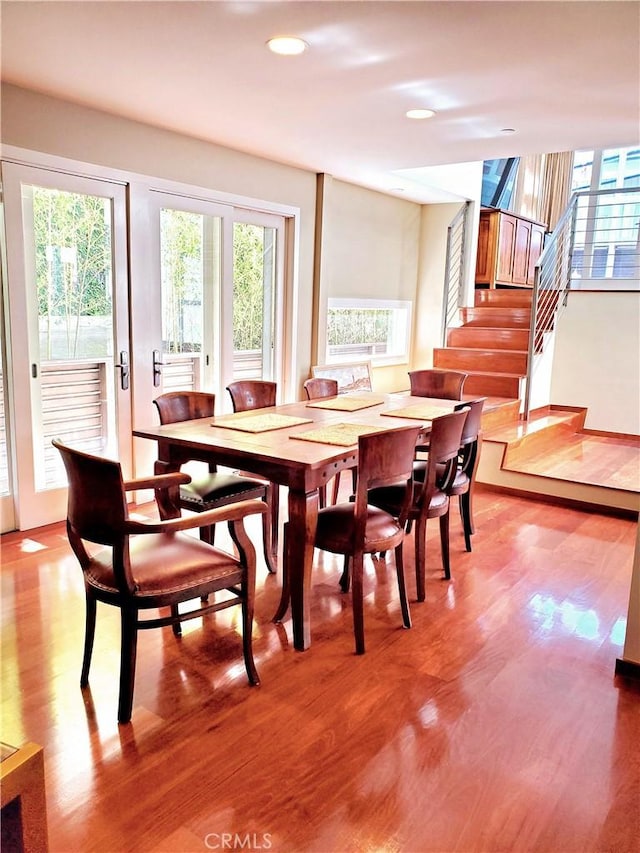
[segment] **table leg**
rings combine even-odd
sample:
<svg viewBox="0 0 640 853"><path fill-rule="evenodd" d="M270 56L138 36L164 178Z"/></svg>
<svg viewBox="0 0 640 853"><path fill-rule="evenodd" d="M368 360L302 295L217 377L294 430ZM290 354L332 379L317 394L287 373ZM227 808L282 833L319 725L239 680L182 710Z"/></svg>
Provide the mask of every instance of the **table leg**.
<svg viewBox="0 0 640 853"><path fill-rule="evenodd" d="M289 493L289 515L286 551L284 558L291 595L291 602L294 648L298 650L306 650L310 645L310 587L319 502L318 490L308 493L300 492L290 488Z"/></svg>

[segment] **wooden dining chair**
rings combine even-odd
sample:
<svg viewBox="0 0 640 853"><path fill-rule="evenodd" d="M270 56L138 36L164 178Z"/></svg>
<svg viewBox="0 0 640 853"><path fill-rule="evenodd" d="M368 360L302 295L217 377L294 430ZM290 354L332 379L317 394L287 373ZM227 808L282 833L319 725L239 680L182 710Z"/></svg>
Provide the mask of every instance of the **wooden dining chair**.
<svg viewBox="0 0 640 853"><path fill-rule="evenodd" d="M460 513L462 521L465 540L465 546L468 553L472 550L471 537L475 530L473 515L473 494L482 441L481 424L482 414L485 397L472 401L466 401L455 408L469 408L464 425L459 453L459 464L455 479L448 489L448 493L450 497L458 496ZM417 476L416 468L418 463L414 467L414 477ZM438 474L442 476L444 472L440 469Z"/></svg>
<svg viewBox="0 0 640 853"><path fill-rule="evenodd" d="M335 379L320 377L313 377L306 380L303 384L304 391L308 400L313 400L333 397L338 395L338 381Z"/></svg>
<svg viewBox="0 0 640 853"><path fill-rule="evenodd" d="M339 392L339 385L336 379L321 377L313 377L308 379L303 383L303 387L308 400L326 399L337 396ZM339 471L333 479L332 503L336 504L340 485L341 471ZM326 486L323 486L320 491L320 507L326 506ZM355 491L356 467L352 471L353 486Z"/></svg>
<svg viewBox="0 0 640 853"><path fill-rule="evenodd" d="M468 412L467 407L436 418L432 421L429 442L429 453L422 481L414 481L413 499L408 514L408 530L415 524L414 536L417 601L425 601L426 552L427 519L439 517L442 560L445 578L450 580L449 527L449 490L458 470L458 458L463 428ZM404 492L401 487L392 485L371 489L368 498L370 503L394 515L403 507Z"/></svg>
<svg viewBox="0 0 640 853"><path fill-rule="evenodd" d="M410 393L415 396L431 397L440 399L457 400L462 400L463 387L468 374L463 372L434 368L411 371L408 373L410 380Z"/></svg>
<svg viewBox="0 0 640 853"><path fill-rule="evenodd" d="M241 412L276 406L277 396L277 383L264 380L238 380L231 383L227 386L234 412ZM268 502L270 509L270 521L271 553L277 557L279 534L279 485L269 481L265 478L264 482L268 484Z"/></svg>
<svg viewBox="0 0 640 853"><path fill-rule="evenodd" d="M241 500L259 499L265 501L269 506L270 495L269 484L262 479L231 473L222 473L217 471L215 464L209 464L207 472L197 476L192 476L191 482L181 485L179 495L179 507L192 512L200 513ZM163 393L153 401L157 409L161 425L203 418L213 418L215 406L215 394L189 390ZM271 542L272 536L269 513L262 516L264 558L268 569L273 574L276 570L276 556ZM209 526L200 528L200 537L214 545L215 526ZM156 466L156 473L161 473L161 466Z"/></svg>
<svg viewBox="0 0 640 853"><path fill-rule="evenodd" d="M234 412L240 412L262 408L276 406L277 383L263 380L239 380L231 383L227 386L232 402Z"/></svg>
<svg viewBox="0 0 640 853"><path fill-rule="evenodd" d="M345 556L346 570L352 579L352 601L356 654L365 653L363 587L364 555L394 549L400 601L404 627L412 627L406 591L402 546L412 494L412 470L414 451L420 427L410 426L360 436L358 443L358 472L354 500L326 507L319 511L315 541L316 548ZM371 489L390 485L395 483L398 496L404 495L395 513L389 513L370 505L367 499ZM276 620L284 615L289 595L289 587L285 562L282 597ZM285 549L287 545L288 523L285 527Z"/></svg>
<svg viewBox="0 0 640 853"><path fill-rule="evenodd" d="M61 454L68 477L67 531L70 544L82 568L86 598L86 624L80 687L87 687L94 639L98 600L120 609L121 633L118 723L128 723L132 714L138 630L172 625L175 634L181 622L237 604L241 605L244 662L249 682L254 685L260 684L252 649L252 631L255 593L255 551L242 522L249 515L266 512L264 501L254 500L238 502L195 516L159 521L143 522L129 518L126 494L130 490L151 489L159 491L185 484L190 477L180 472L124 482L119 462L83 453L53 439L53 444ZM182 531L228 521L230 534L238 552L238 558ZM197 598L208 599L209 593L228 592L213 603L204 603L198 609L180 613L178 604ZM169 607L170 615L140 618L141 611Z"/></svg>

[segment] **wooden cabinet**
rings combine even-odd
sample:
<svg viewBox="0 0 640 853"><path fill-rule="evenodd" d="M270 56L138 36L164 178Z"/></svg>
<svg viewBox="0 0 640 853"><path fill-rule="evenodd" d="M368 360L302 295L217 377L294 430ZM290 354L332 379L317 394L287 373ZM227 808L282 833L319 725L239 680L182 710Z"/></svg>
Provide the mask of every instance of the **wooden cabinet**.
<svg viewBox="0 0 640 853"><path fill-rule="evenodd" d="M480 213L475 285L494 287L498 285L522 287L532 287L534 283L534 275L535 265L542 251L546 228L544 224L508 212L495 209L482 209Z"/></svg>

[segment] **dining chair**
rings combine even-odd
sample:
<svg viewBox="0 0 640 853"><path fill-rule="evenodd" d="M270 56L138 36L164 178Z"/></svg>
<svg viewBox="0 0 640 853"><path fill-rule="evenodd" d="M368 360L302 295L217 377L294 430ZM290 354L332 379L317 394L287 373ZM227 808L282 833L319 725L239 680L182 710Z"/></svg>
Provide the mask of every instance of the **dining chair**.
<svg viewBox="0 0 640 853"><path fill-rule="evenodd" d="M332 378L318 377L313 377L308 379L303 383L303 387L308 400L326 399L337 396L339 392L339 385L337 380ZM333 484L332 503L336 504L338 496L341 474L340 470L333 479ZM326 486L323 486L320 491L320 507L326 506ZM349 469L352 471L353 486L355 491L356 468Z"/></svg>
<svg viewBox="0 0 640 853"><path fill-rule="evenodd" d="M199 513L241 500L258 499L265 501L269 505L270 494L268 482L254 477L244 476L234 473L222 473L217 471L215 464L209 464L207 472L196 476L192 475L190 482L180 486L179 497L180 508ZM156 398L154 402L162 425L203 418L213 418L215 406L215 394L189 390L164 393ZM270 513L262 515L264 557L268 570L272 573L276 572L275 557L271 543ZM214 545L215 526L200 528L200 537ZM162 473L157 466L156 473Z"/></svg>
<svg viewBox="0 0 640 853"><path fill-rule="evenodd" d="M410 371L408 375L410 379L410 393L415 396L419 396L461 401L464 384L468 374L464 372L433 368Z"/></svg>
<svg viewBox="0 0 640 853"><path fill-rule="evenodd" d="M475 526L473 518L473 493L482 440L481 429L482 412L485 398L472 401L467 401L454 408L458 409L466 407L469 409L463 428L459 453L459 466L454 480L447 490L450 497L458 496L460 513L462 519L466 551L471 552L471 536L475 531ZM414 477L419 480L421 476L417 469L424 464L420 462L414 466ZM444 473L442 467L438 470L441 477Z"/></svg>
<svg viewBox="0 0 640 853"><path fill-rule="evenodd" d="M234 412L242 412L276 406L277 390L277 383L264 380L237 380L229 384L226 389L229 393L231 399ZM273 555L277 555L279 535L279 485L264 478L264 482L268 484L269 495L268 502L270 509L270 523L271 551Z"/></svg>
<svg viewBox="0 0 640 853"><path fill-rule="evenodd" d="M139 489L155 489L156 493L187 483L189 475L178 472L123 482L120 463L73 449L54 438L53 444L62 456L68 479L67 533L71 547L82 568L86 600L86 617L84 650L80 684L82 688L88 686L98 600L120 609L121 632L118 723L129 723L132 714L138 630L171 625L178 636L181 622L237 604L241 604L244 663L250 685L260 684L252 649L252 631L255 593L255 550L244 528L243 519L249 515L267 512L264 502L256 500L238 502L195 516L159 521L138 521L129 517L126 492ZM238 552L238 558L182 531L228 521L230 534ZM178 608L179 603L226 590L227 595L212 603L204 603L197 609L181 613ZM169 615L140 618L141 611L169 607Z"/></svg>
<svg viewBox="0 0 640 853"><path fill-rule="evenodd" d="M315 548L345 556L345 570L352 580L352 603L356 654L365 653L363 587L364 555L394 549L396 569L403 624L407 628L412 627L406 591L402 546L412 494L412 469L415 446L420 430L420 426L409 426L360 436L358 442L358 468L355 495L353 500L322 508L318 513ZM370 505L367 499L371 489L388 486L395 483L400 503L394 513L390 513ZM277 622L285 613L290 591L285 562L281 603L275 618ZM287 548L288 527L286 523L284 541Z"/></svg>
<svg viewBox="0 0 640 853"><path fill-rule="evenodd" d="M422 481L414 481L413 497L408 515L407 532L415 525L414 536L417 601L425 601L426 551L427 519L439 517L442 560L445 578L450 580L449 527L449 490L458 470L458 458L464 424L468 410L466 406L456 411L433 419L429 439L429 451ZM369 503L380 508L393 515L399 512L403 505L405 491L397 485L374 487L368 494Z"/></svg>
<svg viewBox="0 0 640 853"><path fill-rule="evenodd" d="M238 380L228 384L227 389L231 398L234 412L240 412L262 408L276 406L277 383L263 380Z"/></svg>

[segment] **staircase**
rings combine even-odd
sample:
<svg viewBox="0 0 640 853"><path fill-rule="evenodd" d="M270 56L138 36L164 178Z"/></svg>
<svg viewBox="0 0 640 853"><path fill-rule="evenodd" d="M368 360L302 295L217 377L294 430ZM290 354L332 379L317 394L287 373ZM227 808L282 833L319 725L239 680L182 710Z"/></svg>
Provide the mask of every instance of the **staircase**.
<svg viewBox="0 0 640 853"><path fill-rule="evenodd" d="M531 289L503 289L475 289L475 306L461 309L462 326L447 329L447 347L434 349L433 367L460 370L468 374L464 389L465 393L521 400L527 368L532 297Z"/></svg>

